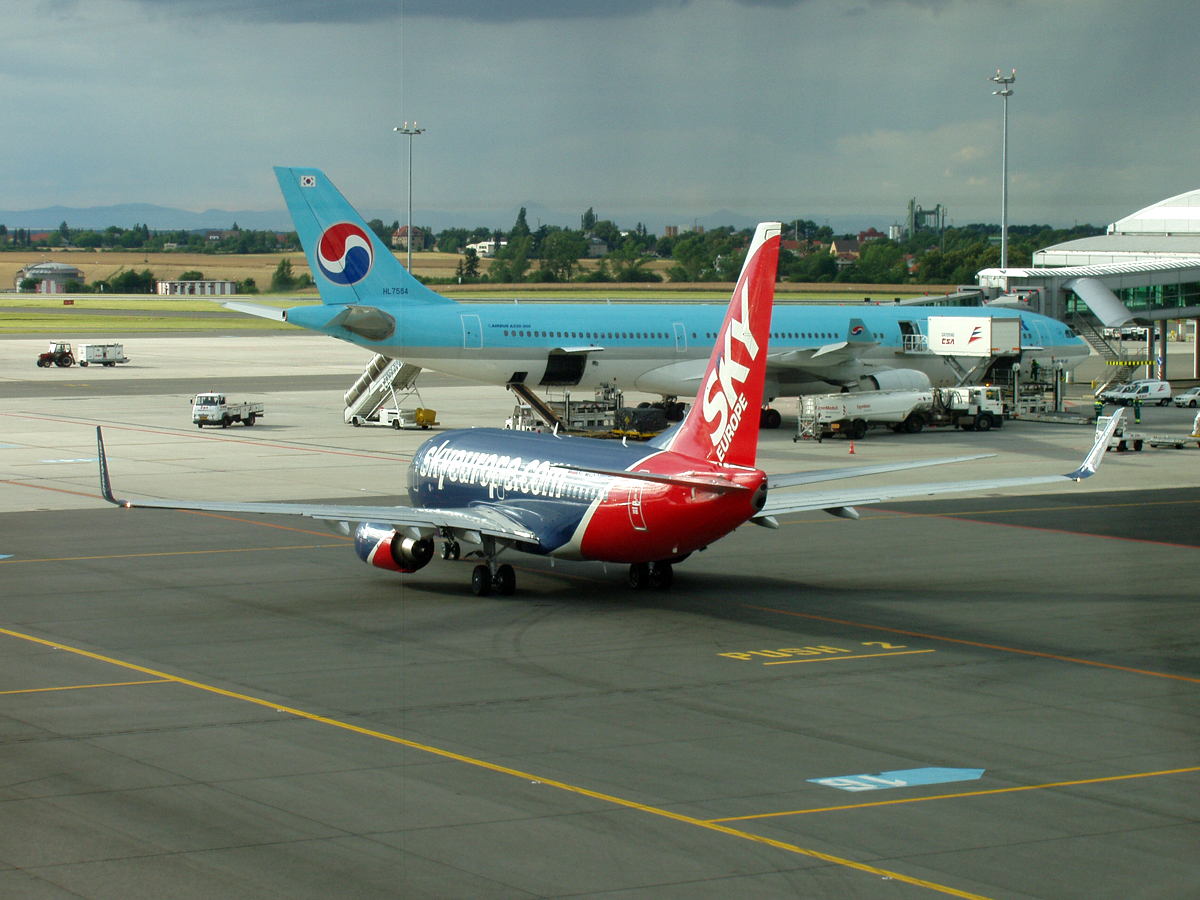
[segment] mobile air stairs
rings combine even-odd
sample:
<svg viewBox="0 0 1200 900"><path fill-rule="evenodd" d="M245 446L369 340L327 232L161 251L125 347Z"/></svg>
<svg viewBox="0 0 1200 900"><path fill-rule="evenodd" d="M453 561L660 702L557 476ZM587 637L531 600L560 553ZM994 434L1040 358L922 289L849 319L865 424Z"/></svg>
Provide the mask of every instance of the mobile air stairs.
<svg viewBox="0 0 1200 900"><path fill-rule="evenodd" d="M1128 358L1112 346L1095 326L1085 318L1075 315L1070 323L1072 329L1089 344L1104 361L1106 366L1106 376L1096 383L1094 395L1098 396L1102 391L1130 381L1136 368L1148 364L1146 359Z"/></svg>
<svg viewBox="0 0 1200 900"><path fill-rule="evenodd" d="M345 408L344 419L346 423L358 425L379 422L381 411L390 400L392 415L389 421L401 428L401 401L415 395L420 404L420 397L415 385L422 368L377 353L356 382L344 395Z"/></svg>

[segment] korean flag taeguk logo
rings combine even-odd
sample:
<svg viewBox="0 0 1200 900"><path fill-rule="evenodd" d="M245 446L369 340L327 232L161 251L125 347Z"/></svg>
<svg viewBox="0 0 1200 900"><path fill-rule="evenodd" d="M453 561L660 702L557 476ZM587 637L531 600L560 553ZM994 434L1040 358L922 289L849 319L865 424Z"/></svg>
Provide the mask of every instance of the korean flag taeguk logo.
<svg viewBox="0 0 1200 900"><path fill-rule="evenodd" d="M855 337L861 336L865 330L864 326L860 325L855 325L851 330L851 335Z"/></svg>
<svg viewBox="0 0 1200 900"><path fill-rule="evenodd" d="M329 280L337 284L352 285L362 280L370 271L373 260L373 251L369 237L361 227L348 221L329 226L322 234L317 249L317 262L322 274Z"/></svg>

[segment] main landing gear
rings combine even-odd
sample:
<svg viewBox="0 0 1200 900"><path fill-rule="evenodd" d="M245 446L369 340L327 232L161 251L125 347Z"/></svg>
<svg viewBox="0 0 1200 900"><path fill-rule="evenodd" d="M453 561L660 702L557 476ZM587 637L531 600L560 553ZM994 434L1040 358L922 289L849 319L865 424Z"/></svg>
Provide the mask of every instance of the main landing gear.
<svg viewBox="0 0 1200 900"><path fill-rule="evenodd" d="M494 592L502 596L512 596L516 589L516 578L514 568L508 564L497 564L496 557L505 547L497 548L497 542L493 537L485 535L481 550L476 553L485 561L473 568L471 584L473 593L477 596L487 596ZM448 536L443 545L442 555L445 560L456 560L460 558L461 549L458 542L452 536Z"/></svg>
<svg viewBox="0 0 1200 900"><path fill-rule="evenodd" d="M488 564L482 564L475 566L472 572L472 592L478 596L487 596L494 591L501 596L510 596L515 593L516 585L515 571L511 565L507 564L496 565L493 560Z"/></svg>
<svg viewBox="0 0 1200 900"><path fill-rule="evenodd" d="M629 570L629 586L637 591L649 587L662 590L669 589L673 581L673 568L670 562L663 561L648 563L632 563Z"/></svg>
<svg viewBox="0 0 1200 900"><path fill-rule="evenodd" d="M762 407L760 414L760 428L765 429L776 429L780 427L782 419L778 410L768 407Z"/></svg>

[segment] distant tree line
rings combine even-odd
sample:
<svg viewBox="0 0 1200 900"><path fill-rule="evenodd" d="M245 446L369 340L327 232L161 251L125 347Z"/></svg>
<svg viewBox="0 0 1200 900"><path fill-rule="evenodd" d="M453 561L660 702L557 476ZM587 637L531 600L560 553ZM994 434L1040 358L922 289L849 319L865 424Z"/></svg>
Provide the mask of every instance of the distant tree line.
<svg viewBox="0 0 1200 900"><path fill-rule="evenodd" d="M177 252L219 254L245 254L274 253L301 249L296 231L281 235L269 230L262 231L239 228L235 222L231 229L219 232L207 231L151 231L147 225L137 224L130 228L111 226L101 231L70 228L64 220L56 230L41 233L39 239L33 240L29 229L17 229L11 233L0 223L0 250L59 248L138 250L145 252Z"/></svg>
<svg viewBox="0 0 1200 900"><path fill-rule="evenodd" d="M448 228L436 233L429 227L414 229L414 249L463 254L452 279L421 279L429 283L660 282L663 276L647 267L653 260L671 260L665 274L670 282L727 282L736 279L754 231L729 227L657 237L640 224L625 232L590 208L580 217L580 229L543 224L531 230L524 207L508 232L487 227ZM999 265L999 225L973 224L943 230L921 229L901 240L877 239L861 244L857 259L838 261L829 251L835 235L831 227L800 218L785 223L778 275L780 281L830 283L969 284L979 270ZM8 230L0 224L0 250L58 246L222 254L274 253L301 249L295 231L281 237L274 232L232 228L214 235L187 231L152 231L144 224L125 229L113 225L102 231L72 229L63 221L58 230L34 242L27 229ZM1088 225L1056 230L1047 225L1017 225L1009 228L1009 264L1028 267L1035 251L1066 240L1103 234L1104 229ZM272 291L290 291L310 286L311 277L292 273L290 261L283 259L272 277ZM373 219L367 224L388 247L400 223ZM467 245L492 240L499 247L485 273L479 255ZM580 264L598 240L605 249L595 267Z"/></svg>

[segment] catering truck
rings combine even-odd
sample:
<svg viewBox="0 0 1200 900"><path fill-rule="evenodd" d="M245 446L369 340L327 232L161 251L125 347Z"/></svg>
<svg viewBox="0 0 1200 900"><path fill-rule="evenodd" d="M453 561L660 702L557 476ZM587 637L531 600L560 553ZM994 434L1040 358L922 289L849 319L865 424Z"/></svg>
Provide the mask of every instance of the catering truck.
<svg viewBox="0 0 1200 900"><path fill-rule="evenodd" d="M264 415L264 407L262 403L241 402L231 402L222 394L215 392L207 392L196 395L193 400L192 421L201 429L204 425L227 427L234 422L239 422L248 427L254 425L257 418Z"/></svg>

